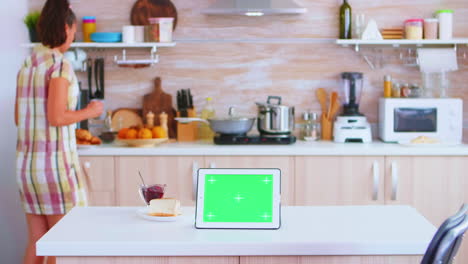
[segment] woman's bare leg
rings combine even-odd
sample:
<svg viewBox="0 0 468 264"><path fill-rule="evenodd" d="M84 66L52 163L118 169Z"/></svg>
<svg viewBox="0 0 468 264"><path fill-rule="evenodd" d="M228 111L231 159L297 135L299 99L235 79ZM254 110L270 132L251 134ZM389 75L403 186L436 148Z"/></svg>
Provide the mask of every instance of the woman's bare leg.
<svg viewBox="0 0 468 264"><path fill-rule="evenodd" d="M43 264L45 258L43 257L36 256L36 243L48 230L48 224L47 219L45 215L40 215L26 214L26 218L28 227L28 242L24 257L23 264Z"/></svg>
<svg viewBox="0 0 468 264"><path fill-rule="evenodd" d="M47 219L48 229L50 230L56 223L62 219L64 215L46 215ZM47 257L47 264L55 264L56 262L56 261L55 257Z"/></svg>

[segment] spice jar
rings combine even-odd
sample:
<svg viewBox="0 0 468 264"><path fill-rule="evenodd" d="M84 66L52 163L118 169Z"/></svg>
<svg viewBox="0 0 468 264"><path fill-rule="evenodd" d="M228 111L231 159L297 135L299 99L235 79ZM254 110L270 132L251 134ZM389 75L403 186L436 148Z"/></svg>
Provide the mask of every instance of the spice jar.
<svg viewBox="0 0 468 264"><path fill-rule="evenodd" d="M410 87L408 83L405 83L401 85L400 91L401 93L400 92L400 97L404 98L408 98L410 94Z"/></svg>
<svg viewBox="0 0 468 264"><path fill-rule="evenodd" d="M399 83L393 83L392 93L392 97L395 98L400 98L401 92L401 87Z"/></svg>
<svg viewBox="0 0 468 264"><path fill-rule="evenodd" d="M91 34L96 32L96 17L94 16L84 16L83 19L82 27L83 33L83 41L86 42L92 42L90 36Z"/></svg>
<svg viewBox="0 0 468 264"><path fill-rule="evenodd" d="M410 89L410 93L409 97L414 98L420 98L422 95L422 91L419 85L417 84L411 84L410 88L408 89Z"/></svg>
<svg viewBox="0 0 468 264"><path fill-rule="evenodd" d="M438 37L438 19L430 18L424 20L424 39L437 39Z"/></svg>
<svg viewBox="0 0 468 264"><path fill-rule="evenodd" d="M155 42L172 42L172 38L173 24L174 18L166 17L161 17L157 18L149 18L150 26L150 41Z"/></svg>
<svg viewBox="0 0 468 264"><path fill-rule="evenodd" d="M423 26L424 20L422 19L410 19L405 21L405 27L406 35L406 39L417 40L419 40L423 38Z"/></svg>

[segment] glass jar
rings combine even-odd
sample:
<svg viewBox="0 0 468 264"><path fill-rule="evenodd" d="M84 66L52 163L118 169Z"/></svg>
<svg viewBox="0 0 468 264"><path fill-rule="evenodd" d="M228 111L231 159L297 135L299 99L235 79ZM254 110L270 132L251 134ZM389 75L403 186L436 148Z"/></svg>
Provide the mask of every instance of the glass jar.
<svg viewBox="0 0 468 264"><path fill-rule="evenodd" d="M86 42L92 42L91 38L90 37L91 34L96 32L96 17L94 16L84 16L83 19L82 27L83 35L83 41Z"/></svg>
<svg viewBox="0 0 468 264"><path fill-rule="evenodd" d="M423 26L424 20L422 19L410 19L405 21L405 25L406 39L416 40L420 40L423 39Z"/></svg>
<svg viewBox="0 0 468 264"><path fill-rule="evenodd" d="M172 38L173 26L174 18L168 17L160 17L156 18L149 18L150 26L150 41L153 42L172 42Z"/></svg>
<svg viewBox="0 0 468 264"><path fill-rule="evenodd" d="M318 121L318 115L317 113L305 112L303 116L304 123L301 129L301 133L300 136L302 140L309 141L318 141L320 138L320 125Z"/></svg>

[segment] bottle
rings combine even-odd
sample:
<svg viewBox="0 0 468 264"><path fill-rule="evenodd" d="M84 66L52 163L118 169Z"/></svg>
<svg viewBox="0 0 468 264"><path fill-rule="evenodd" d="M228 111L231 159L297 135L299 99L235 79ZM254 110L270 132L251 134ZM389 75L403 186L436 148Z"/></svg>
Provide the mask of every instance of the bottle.
<svg viewBox="0 0 468 264"><path fill-rule="evenodd" d="M82 28L83 34L83 41L86 42L92 42L90 35L96 32L96 17L94 16L86 16L84 17L83 18Z"/></svg>
<svg viewBox="0 0 468 264"><path fill-rule="evenodd" d="M391 98L392 96L392 79L390 75L386 75L384 78L384 98Z"/></svg>
<svg viewBox="0 0 468 264"><path fill-rule="evenodd" d="M213 106L212 99L211 97L207 97L206 100L205 106L203 108L201 112L201 118L203 119L207 119L214 118L215 116L215 111ZM199 139L206 140L212 140L214 136L214 132L213 132L208 124L204 123L200 123L199 129L198 131Z"/></svg>
<svg viewBox="0 0 468 264"><path fill-rule="evenodd" d="M340 8L340 39L351 39L352 37L352 9L348 2L348 0L344 0L344 1Z"/></svg>
<svg viewBox="0 0 468 264"><path fill-rule="evenodd" d="M112 110L109 110L108 109L107 114L104 121L104 128L105 132L111 132L113 131L112 126Z"/></svg>
<svg viewBox="0 0 468 264"><path fill-rule="evenodd" d="M392 97L395 98L400 98L401 96L401 85L399 83L395 83L394 81L392 91Z"/></svg>

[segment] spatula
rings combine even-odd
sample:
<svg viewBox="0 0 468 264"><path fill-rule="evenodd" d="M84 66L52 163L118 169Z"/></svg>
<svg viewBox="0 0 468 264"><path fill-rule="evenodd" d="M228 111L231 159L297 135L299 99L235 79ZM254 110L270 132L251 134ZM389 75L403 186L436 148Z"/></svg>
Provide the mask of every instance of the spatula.
<svg viewBox="0 0 468 264"><path fill-rule="evenodd" d="M332 92L330 97L330 101L327 115L327 117L330 121L332 118L332 110L334 106L336 101L337 101L338 96L337 92Z"/></svg>

